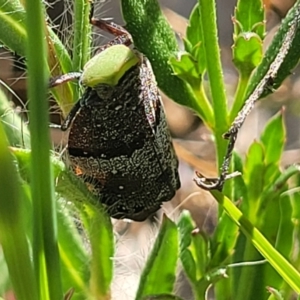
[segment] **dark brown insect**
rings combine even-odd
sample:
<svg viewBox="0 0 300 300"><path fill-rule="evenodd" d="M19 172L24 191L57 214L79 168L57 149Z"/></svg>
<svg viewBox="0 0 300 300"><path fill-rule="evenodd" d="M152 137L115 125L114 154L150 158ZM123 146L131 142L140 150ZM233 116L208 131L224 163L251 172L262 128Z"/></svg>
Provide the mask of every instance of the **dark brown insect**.
<svg viewBox="0 0 300 300"><path fill-rule="evenodd" d="M171 199L180 185L178 173L178 162L173 147L159 93L151 66L147 58L136 50L127 47L132 43L129 33L122 28L114 24L92 18L91 23L115 35L116 39L101 48L99 53L87 63L82 73L70 73L54 79L51 83L52 87L78 77L85 88L85 92L72 109L62 126L62 130L70 129L68 141L68 157L73 170L80 169L83 180L87 183L94 194L99 195L99 199L106 208L110 216L119 219L126 218L138 221L143 221L161 207L162 203Z"/></svg>

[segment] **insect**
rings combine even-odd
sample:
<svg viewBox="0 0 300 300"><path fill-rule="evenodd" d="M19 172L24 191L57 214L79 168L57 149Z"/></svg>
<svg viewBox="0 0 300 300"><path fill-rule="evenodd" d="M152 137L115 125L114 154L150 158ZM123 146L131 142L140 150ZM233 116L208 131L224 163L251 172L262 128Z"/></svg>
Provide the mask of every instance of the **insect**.
<svg viewBox="0 0 300 300"><path fill-rule="evenodd" d="M60 128L64 131L69 130L67 150L71 167L75 171L80 169L82 178L88 185L93 193L97 195L111 217L119 219L127 218L137 221L143 221L159 209L163 202L171 200L180 185L178 173L178 161L172 143L159 93L150 63L146 57L135 49L129 47L133 43L130 34L123 28L111 22L92 18L90 23L116 36L113 40L100 48L98 53L86 64L82 73L76 72L63 75L50 80L50 88L77 78L86 90L71 110Z"/></svg>

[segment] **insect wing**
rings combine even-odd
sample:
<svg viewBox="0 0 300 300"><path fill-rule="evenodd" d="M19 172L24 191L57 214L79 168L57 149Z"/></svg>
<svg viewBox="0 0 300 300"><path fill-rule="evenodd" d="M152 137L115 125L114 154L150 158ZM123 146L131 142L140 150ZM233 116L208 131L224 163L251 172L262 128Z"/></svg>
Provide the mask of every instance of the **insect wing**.
<svg viewBox="0 0 300 300"><path fill-rule="evenodd" d="M167 201L172 198L171 193L174 195L176 190L180 188L180 182L178 172L178 160L176 156L168 126L161 98L150 63L144 55L141 71L141 76L143 90L142 92L143 102L145 106L145 112L150 126L153 132L153 151L155 152L161 168L162 175L162 179L168 184L169 190L162 191L162 201Z"/></svg>

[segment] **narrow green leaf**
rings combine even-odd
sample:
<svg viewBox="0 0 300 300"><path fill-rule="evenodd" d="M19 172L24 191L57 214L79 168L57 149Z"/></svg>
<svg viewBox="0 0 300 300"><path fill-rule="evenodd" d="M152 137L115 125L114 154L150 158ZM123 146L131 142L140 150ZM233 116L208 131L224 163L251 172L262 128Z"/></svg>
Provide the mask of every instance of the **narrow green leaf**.
<svg viewBox="0 0 300 300"><path fill-rule="evenodd" d="M289 233L293 233L294 231L294 225L292 221L292 216L293 210L290 195L289 197L288 191L287 193L283 193L281 197L280 198L280 221L278 233L276 241L276 247L281 254L288 259L290 256L293 249L294 241L295 243L293 234L286 234Z"/></svg>
<svg viewBox="0 0 300 300"><path fill-rule="evenodd" d="M111 221L109 217L105 212L104 209L90 205L85 205L85 212L83 217L85 225L87 229L91 246L92 254L90 265L91 272L90 287L93 298L101 300L108 299L110 292L110 286L113 275L113 262L112 258L114 254L114 240Z"/></svg>
<svg viewBox="0 0 300 300"><path fill-rule="evenodd" d="M279 167L278 161L277 163L273 163L265 166L264 174L263 178L264 184L266 188L274 184L274 183L281 174L280 165Z"/></svg>
<svg viewBox="0 0 300 300"><path fill-rule="evenodd" d="M189 21L189 25L187 26L186 35L186 39L184 39L185 46L185 50L188 52L196 59L197 63L197 70L199 70L199 74L202 76L206 68L206 59L205 52L203 47L202 28L201 24L200 15L199 4L197 3L193 9L193 10L190 15Z"/></svg>
<svg viewBox="0 0 300 300"><path fill-rule="evenodd" d="M202 30L200 22L200 17L199 4L197 3L194 7L190 15L189 19L189 23L186 30L186 39L192 47L196 46L200 42L202 42Z"/></svg>
<svg viewBox="0 0 300 300"><path fill-rule="evenodd" d="M184 270L190 281L194 284L196 284L197 280L197 269L196 262L189 248L191 246L192 242L192 230L195 228L191 220L190 214L188 212L184 211L181 214L180 220L179 220L178 224L180 235L180 257Z"/></svg>
<svg viewBox="0 0 300 300"><path fill-rule="evenodd" d="M263 179L264 173L264 150L261 144L255 141L250 147L247 154L244 169L244 179L247 186L248 194L248 198L254 200L258 200L262 192L264 184ZM243 210L247 214L247 210ZM243 202L243 205L247 204ZM255 214L255 211L251 212ZM245 209L247 208L243 206Z"/></svg>
<svg viewBox="0 0 300 300"><path fill-rule="evenodd" d="M1 122L0 125L0 188L1 192L0 199L0 240L13 288L18 299L38 299L37 287L34 275L32 262L30 255L30 250L28 246L24 211L25 196L21 187L21 182L18 176L15 164L13 163L11 153L9 153L7 140Z"/></svg>
<svg viewBox="0 0 300 300"><path fill-rule="evenodd" d="M225 268L220 267L228 257L228 253L225 248L228 244L230 233L225 234L221 237L217 233L217 235L222 241L218 240L217 243L214 239L215 244L210 245L210 242L207 236L202 232L194 230L195 226L189 213L187 212L183 212L179 221L178 225L180 233L180 259L185 272L190 281L196 299L200 299L204 298L209 285L223 279L225 274ZM225 229L223 233L231 226L225 227L223 222L219 224L216 230L221 229ZM233 226L237 229L238 227L226 215L228 222L227 224ZM235 239L234 237L234 243L229 245L234 246Z"/></svg>
<svg viewBox="0 0 300 300"><path fill-rule="evenodd" d="M26 26L28 37L26 44L26 53L28 76L28 91L27 95L30 100L29 109L31 140L31 147L32 151L30 165L31 192L33 208L33 248L32 252L34 264L35 275L38 281L39 293L39 297L45 299L61 299L63 295L61 281L60 266L57 239L57 234L56 213L55 208L53 176L50 160L50 148L49 119L49 108L47 97L48 74L45 62L45 57L47 57L46 47L44 19L44 8L42 3L38 0L28 0L26 3Z"/></svg>
<svg viewBox="0 0 300 300"><path fill-rule="evenodd" d="M192 88L198 89L200 86L202 82L202 77L198 70L198 63L193 57L193 56L188 53L182 53L178 58L172 57L170 59L170 63L172 64L172 68L174 72L174 74L183 80L189 83Z"/></svg>
<svg viewBox="0 0 300 300"><path fill-rule="evenodd" d="M242 33L237 36L234 43L233 48L233 61L237 69L244 74L241 76L246 76L250 77L252 72L260 63L263 56L262 41L258 35L253 33Z"/></svg>
<svg viewBox="0 0 300 300"><path fill-rule="evenodd" d="M243 0L239 0L235 12L235 17L233 18L234 28L233 62L241 74L243 76L249 78L253 70L257 67L261 60L263 55L263 48L262 41L264 37L265 30L264 13L263 4L261 0L254 0L249 3Z"/></svg>
<svg viewBox="0 0 300 300"><path fill-rule="evenodd" d="M239 228L232 221L224 211L219 219L218 224L213 235L211 243L211 255L210 268L216 268L223 264L233 253L235 247L239 232Z"/></svg>
<svg viewBox="0 0 300 300"><path fill-rule="evenodd" d="M282 152L284 147L284 143L286 138L286 131L284 125L282 112L277 113L268 123L265 128L260 138L265 148L265 162L268 166L268 164L274 163L279 165Z"/></svg>
<svg viewBox="0 0 300 300"><path fill-rule="evenodd" d="M236 21L234 29L236 34L243 32L252 32L258 34L261 39L265 38L264 37L265 31L264 14L264 10L262 0L253 0L250 2L243 0L239 0L236 7L235 12L235 17Z"/></svg>
<svg viewBox="0 0 300 300"><path fill-rule="evenodd" d="M72 287L74 290L74 294L72 298L77 299L87 298L87 293L90 274L89 265L86 263L91 259L84 247L83 237L79 235L78 225L77 228L74 219L74 206L66 204L66 201L58 201L58 207L57 211L58 241L60 257L63 289L64 293Z"/></svg>
<svg viewBox="0 0 300 300"><path fill-rule="evenodd" d="M141 276L138 290L136 296L137 300L147 295L168 294L172 293L176 275L175 276L178 251L178 234L176 225L170 220L164 216L160 231L150 255L147 261L146 266Z"/></svg>
<svg viewBox="0 0 300 300"><path fill-rule="evenodd" d="M25 56L26 52L25 48L27 37L27 33L25 27L25 11L19 0L14 0L10 1L4 0L0 0L0 26L1 30L0 35L0 41L9 48L16 52L21 56Z"/></svg>
<svg viewBox="0 0 300 300"><path fill-rule="evenodd" d="M9 279L9 274L3 251L3 247L0 251L0 275L1 273L0 282L0 295L4 295L7 292L12 289L11 284L10 277Z"/></svg>
<svg viewBox="0 0 300 300"><path fill-rule="evenodd" d="M205 234L199 231L193 231L195 228L195 226L190 215L187 211L184 211L181 216L178 225L180 233L180 257L184 270L191 282L195 290L199 280L206 276L207 268L210 257L209 250L209 242L207 237L205 237Z"/></svg>
<svg viewBox="0 0 300 300"><path fill-rule="evenodd" d="M233 154L233 170L235 171L239 171L241 174L241 176L237 176L232 179L233 183L232 196L233 201L247 201L248 196L248 192L247 187L244 180L243 171L243 162L241 157L235 152Z"/></svg>

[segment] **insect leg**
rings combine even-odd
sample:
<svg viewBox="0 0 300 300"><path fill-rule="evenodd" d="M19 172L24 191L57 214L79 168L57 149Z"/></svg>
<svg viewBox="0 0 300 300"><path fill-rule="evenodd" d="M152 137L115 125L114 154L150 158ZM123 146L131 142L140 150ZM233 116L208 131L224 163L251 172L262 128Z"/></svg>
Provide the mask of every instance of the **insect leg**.
<svg viewBox="0 0 300 300"><path fill-rule="evenodd" d="M64 121L60 127L62 131L64 131L68 130L78 111L80 110L81 106L81 100L78 100L75 105L74 105Z"/></svg>
<svg viewBox="0 0 300 300"><path fill-rule="evenodd" d="M117 37L117 36L126 35L130 37L130 35L128 31L123 27L113 22L102 19L91 18L90 21L91 24Z"/></svg>
<svg viewBox="0 0 300 300"><path fill-rule="evenodd" d="M77 80L81 77L82 73L80 72L71 72L69 73L55 77L51 78L49 82L49 88L52 88L57 86L68 82L76 79Z"/></svg>
<svg viewBox="0 0 300 300"><path fill-rule="evenodd" d="M69 113L61 126L61 130L64 131L68 130L68 129L72 123L72 122L81 108L82 106L86 105L95 94L96 93L93 89L89 88L88 88L82 96L75 104Z"/></svg>
<svg viewBox="0 0 300 300"><path fill-rule="evenodd" d="M133 43L131 36L127 30L121 26L109 21L101 19L94 18L93 15L93 5L92 5L90 17L90 24L94 25L94 26L107 32L115 36L116 37L115 39L104 46L101 47L101 51L113 45L122 44L129 46Z"/></svg>

